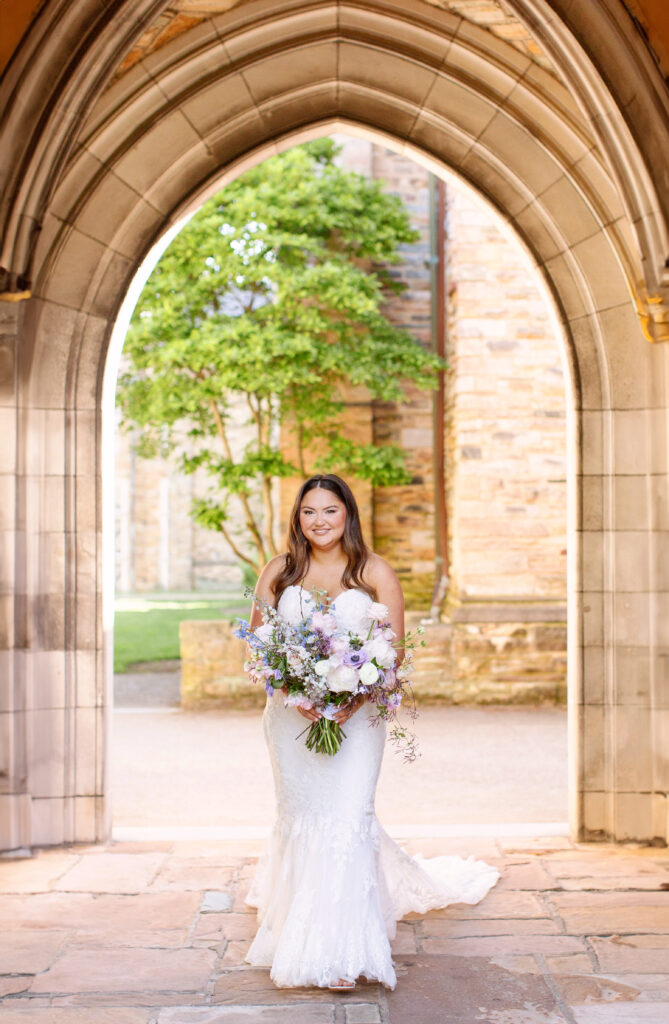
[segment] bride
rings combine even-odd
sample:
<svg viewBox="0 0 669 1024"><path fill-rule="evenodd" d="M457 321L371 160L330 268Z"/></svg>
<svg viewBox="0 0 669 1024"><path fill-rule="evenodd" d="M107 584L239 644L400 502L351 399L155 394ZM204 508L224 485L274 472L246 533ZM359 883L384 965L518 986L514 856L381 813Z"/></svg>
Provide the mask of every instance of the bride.
<svg viewBox="0 0 669 1024"><path fill-rule="evenodd" d="M499 878L498 870L482 862L448 855L431 859L411 858L393 842L377 821L373 802L385 744L385 724L369 727L376 710L361 695L335 715L347 735L335 756L310 751L301 736L305 720L318 720L319 712L285 705L281 689L268 698L263 716L264 732L272 763L277 807L276 825L260 860L246 903L258 909L259 928L245 960L252 965L270 967L270 977L277 987L313 986L352 989L360 976L394 989L396 982L390 946L398 920L411 911L422 913L457 902L478 903ZM332 612L343 630L360 630L368 603L376 600L388 607L390 624L397 637L404 635L404 600L399 580L388 562L365 547L356 501L348 485L337 475L314 475L301 486L290 517L288 552L271 559L259 577L255 595L273 605L286 618L296 623L309 612L314 590L325 591ZM254 603L250 626L255 629L263 622L260 608Z"/></svg>

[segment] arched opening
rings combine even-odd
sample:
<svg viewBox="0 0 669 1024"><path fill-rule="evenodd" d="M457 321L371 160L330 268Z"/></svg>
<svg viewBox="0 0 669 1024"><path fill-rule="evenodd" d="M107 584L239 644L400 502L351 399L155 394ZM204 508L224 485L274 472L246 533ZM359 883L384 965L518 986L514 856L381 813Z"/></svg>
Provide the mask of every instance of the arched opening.
<svg viewBox="0 0 669 1024"><path fill-rule="evenodd" d="M523 501L536 501L539 492L529 490L533 484L543 489L538 502L548 521L552 514L566 520L564 411L569 402L565 393L565 344L552 300L527 251L490 206L443 168L440 174L447 180L452 234L448 249L450 289L459 284L463 290L462 339L473 337L477 341L459 355L464 364L479 361L478 369L460 370L460 379L450 384L448 402L453 413L458 395L470 405L477 388L467 383L471 374L487 377L488 387L499 388L498 398L479 398L476 417L486 417L485 405L494 400L501 433L495 436L495 418L490 411L475 438L466 414L452 431L452 443L464 453L462 466L477 467L476 481L465 471L457 483L458 502L451 501L453 576L448 603L457 607L443 639L427 630L431 664L441 661L439 668L419 668L418 697L422 707L439 699L455 704L490 703L523 704L554 699L563 682L559 665L564 649L565 559L551 556L550 544L566 544L566 524L544 526L531 519L533 510L521 508ZM510 735L511 717L467 709L443 717L435 707L423 711L425 735L431 744L419 789L425 796L412 795L413 775L391 763L383 772L379 797L393 793L389 808L395 828L436 827L492 829L501 822L539 831L566 820L565 791L566 759L560 713L524 711ZM376 410L399 419L398 436L407 438L410 464L421 474L415 485L374 494L369 512L375 544L402 571L410 612L427 616L434 579L434 525L432 516L434 481L431 475L432 444L413 423L417 408L422 426L433 402L429 392L420 401L416 394L409 412ZM423 230L409 269L412 292L406 310L395 314L406 323L411 309L425 343L430 334L429 259L419 257L429 240L428 171L385 135L381 145L370 132L360 127L355 135L336 136L350 147L349 162L362 161L369 173L391 174L391 188L410 197L414 224L420 223ZM186 823L204 825L194 789L203 782L180 756L172 784L163 776L164 801L157 793L149 806L140 794L144 767L132 760L133 800L126 799L132 788L122 782L123 808L114 814L115 834L125 839L136 832L143 837ZM470 757L462 768L463 748L476 747L463 739L463 729L473 730L471 739L481 727L509 732L509 742L496 743L496 762L486 762L487 793L465 799L462 790L444 792L441 779L462 778L478 771ZM261 737L257 728L245 753L234 755L240 776L234 788L247 794L241 801L252 829L264 824L262 787L254 788L253 765L262 762ZM212 778L205 790L216 791L204 810L208 825L201 834L226 834L240 799ZM519 741L526 750L538 744L537 727L544 730L544 757L530 781L510 748ZM398 539L405 517L399 514L399 506L412 508L409 521L425 534L412 554L411 541ZM544 433L547 452L556 456L552 473L536 468L543 455L533 447L530 434ZM136 297L162 245L162 241L138 272L127 298ZM549 425L558 428L549 435L544 420L532 420L533 410L519 408L539 402L539 416L547 399L551 404ZM107 432L112 418L114 363L110 363L104 414ZM523 333L534 339L518 354L515 368L504 368L505 355L494 356L521 346ZM557 375L556 396L537 383L549 360L551 374ZM435 745L435 732L447 724L461 742ZM226 749L226 719L217 714L208 716L217 719L217 749ZM477 279L485 281L494 294L466 299ZM530 536L536 562L543 560L544 569L527 566L525 534ZM497 507L488 490L511 487L507 502ZM484 492L485 515L468 512L479 490ZM521 389L517 402L505 395L516 372ZM512 328L513 319L534 311L535 321ZM485 240L497 255L498 267L491 256L474 250ZM111 524L111 504L104 533L109 545L116 532ZM116 340L121 342L128 315L119 317ZM149 785L156 777L149 750L146 769ZM527 306L521 307L513 297L519 288L526 293ZM106 489L113 485L109 463L102 474ZM189 778L194 791L189 807L183 797ZM122 732L134 727L124 713L118 720ZM156 717L158 730L164 721L173 736L176 722ZM204 693L198 703L189 700L189 711L202 712ZM477 443L480 462L466 462ZM105 586L110 587L115 568L109 563ZM481 659L482 648L493 648L494 654ZM191 729L196 716L188 715L185 724ZM423 288L422 304L412 291ZM479 529L467 532L470 517ZM225 795L230 799L230 815L226 814ZM154 588L159 579L155 565L153 571ZM238 729L248 728L243 720L236 721ZM205 732L198 732L202 744L207 742ZM456 476L455 458L448 468ZM197 772L203 772L199 751ZM509 567L497 565L510 557ZM437 763L434 757L450 749ZM533 471L521 464L534 462ZM518 567L526 564L524 579Z"/></svg>
<svg viewBox="0 0 669 1024"><path fill-rule="evenodd" d="M657 574L667 536L660 519L665 475L666 349L646 340L662 301L636 309L640 281L658 288L659 205L643 161L604 86L580 51L568 51L572 37L560 18L543 24L544 35L563 64L569 85L467 19L415 2L410 9L350 3L290 12L267 4L240 6L151 53L101 95L101 78L94 73L74 122L67 118L68 145L55 131L33 147L42 169L26 176L6 241L12 273L32 251L32 296L11 321L18 338L16 390L7 406L8 439L20 424L10 469L17 493L11 565L15 584L4 603L17 627L7 660L13 742L6 846L102 838L110 833L105 756L109 725L108 642L104 635L101 538L101 392L111 330L136 268L157 238L245 165L296 141L334 130L371 132L441 172L457 173L488 199L525 243L549 290L564 334L571 386L568 413L570 474L569 653L573 835L640 838L666 835L666 767L657 730L658 690L666 632L666 581ZM85 57L94 66L99 47L109 47L105 68L132 36L119 21L101 32ZM57 181L47 200L40 195L47 165ZM25 722L40 722L40 752ZM46 158L54 149L63 154L56 164ZM27 439L42 438L40 453ZM598 103L610 113L598 121Z"/></svg>

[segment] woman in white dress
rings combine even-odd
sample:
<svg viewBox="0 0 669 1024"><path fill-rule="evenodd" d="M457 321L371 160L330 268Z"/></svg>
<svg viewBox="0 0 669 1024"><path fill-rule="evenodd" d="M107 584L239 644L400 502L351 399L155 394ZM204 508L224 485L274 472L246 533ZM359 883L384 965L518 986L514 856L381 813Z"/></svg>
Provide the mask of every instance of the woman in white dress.
<svg viewBox="0 0 669 1024"><path fill-rule="evenodd" d="M369 726L376 709L360 696L335 716L347 734L338 753L332 756L307 749L302 733L306 723L319 719L319 712L285 705L279 688L267 700L262 722L273 768L277 810L275 826L258 866L246 903L258 909L259 928L246 958L250 964L270 967L270 977L277 987L315 986L350 990L360 976L394 989L396 982L390 947L397 921L411 911L422 913L457 902L479 903L500 876L496 869L483 862L451 856L431 858L410 857L393 842L375 818L374 797L385 744L385 725ZM259 577L256 593L291 621L300 621L310 610L314 590L326 592L331 610L344 630L360 629L369 602L377 601L388 607L391 627L398 638L404 634L404 601L398 577L387 562L364 545L356 501L347 483L333 474L312 476L299 490L291 515L287 552L270 560ZM254 603L250 625L254 630L263 622L259 607Z"/></svg>

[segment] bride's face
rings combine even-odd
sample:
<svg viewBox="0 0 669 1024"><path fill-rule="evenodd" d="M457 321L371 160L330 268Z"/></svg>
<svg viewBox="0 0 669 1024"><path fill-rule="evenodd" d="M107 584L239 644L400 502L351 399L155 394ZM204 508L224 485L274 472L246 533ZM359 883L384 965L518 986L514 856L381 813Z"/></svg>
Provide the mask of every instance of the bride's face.
<svg viewBox="0 0 669 1024"><path fill-rule="evenodd" d="M344 532L346 521L346 509L342 501L332 492L323 488L313 488L306 493L301 502L299 518L300 526L305 537L313 547L326 551L339 543Z"/></svg>

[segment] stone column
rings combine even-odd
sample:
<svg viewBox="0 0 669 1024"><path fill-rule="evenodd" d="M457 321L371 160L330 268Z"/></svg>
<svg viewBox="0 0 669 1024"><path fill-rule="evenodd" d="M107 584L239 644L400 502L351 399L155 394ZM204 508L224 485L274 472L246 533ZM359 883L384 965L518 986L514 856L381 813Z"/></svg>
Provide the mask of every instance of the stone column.
<svg viewBox="0 0 669 1024"><path fill-rule="evenodd" d="M31 844L30 811L30 796L28 785L27 719L24 662L16 643L25 631L25 608L17 596L20 569L17 565L17 555L26 545L19 527L19 490L17 486L17 425L16 350L22 312L22 303L0 301L0 478L0 850L23 849Z"/></svg>

